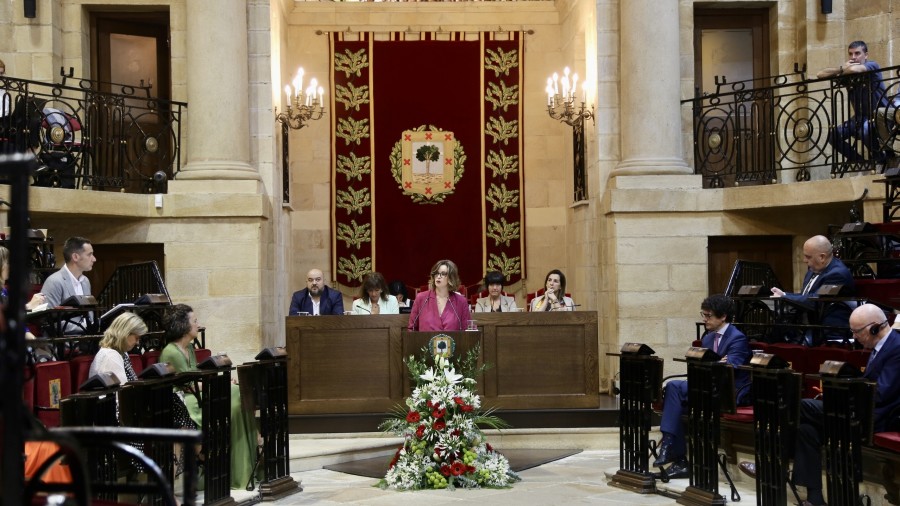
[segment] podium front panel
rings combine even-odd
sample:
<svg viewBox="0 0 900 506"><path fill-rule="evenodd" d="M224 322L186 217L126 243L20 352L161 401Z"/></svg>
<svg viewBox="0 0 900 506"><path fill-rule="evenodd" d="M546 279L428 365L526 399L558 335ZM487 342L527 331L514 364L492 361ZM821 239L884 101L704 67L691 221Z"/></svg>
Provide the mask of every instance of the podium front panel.
<svg viewBox="0 0 900 506"><path fill-rule="evenodd" d="M596 311L542 313L480 313L472 316L477 320L478 332L407 332L408 315L334 316L292 316L286 318L286 342L289 359L289 414L296 415L370 413L389 411L409 394L411 383L403 359L411 355L417 355L430 338L439 333L451 335L456 343L456 356L461 356L476 343L481 343L481 361L491 366L478 381L478 391L483 397L483 406L509 410L598 408L599 404L598 324Z"/></svg>

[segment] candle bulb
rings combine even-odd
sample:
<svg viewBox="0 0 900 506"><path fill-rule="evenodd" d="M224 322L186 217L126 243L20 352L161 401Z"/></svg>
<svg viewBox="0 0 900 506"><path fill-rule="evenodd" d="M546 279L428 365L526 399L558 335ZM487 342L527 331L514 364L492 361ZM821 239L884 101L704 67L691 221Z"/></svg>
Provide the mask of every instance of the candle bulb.
<svg viewBox="0 0 900 506"><path fill-rule="evenodd" d="M317 92L320 104L320 106L324 107L324 90L322 86L319 86Z"/></svg>
<svg viewBox="0 0 900 506"><path fill-rule="evenodd" d="M578 74L574 72L572 79L572 84L570 100L574 102L575 96L577 89Z"/></svg>
<svg viewBox="0 0 900 506"><path fill-rule="evenodd" d="M290 85L285 85L285 86L284 90L287 97L287 101L290 106L291 98L291 89Z"/></svg>
<svg viewBox="0 0 900 506"><path fill-rule="evenodd" d="M552 76L554 94L558 94L559 92L558 85L558 81L559 77L557 73L554 72Z"/></svg>

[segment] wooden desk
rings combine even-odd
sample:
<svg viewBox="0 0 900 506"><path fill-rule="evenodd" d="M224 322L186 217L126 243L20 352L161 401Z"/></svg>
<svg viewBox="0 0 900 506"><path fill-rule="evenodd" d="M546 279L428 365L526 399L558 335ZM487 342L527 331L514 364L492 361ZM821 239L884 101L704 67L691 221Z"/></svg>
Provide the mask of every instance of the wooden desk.
<svg viewBox="0 0 900 506"><path fill-rule="evenodd" d="M286 345L290 361L288 372L288 411L290 415L386 413L405 399L409 392L408 372L402 358L416 352L425 344L425 335L405 332L409 315L348 316L290 316L286 318ZM508 410L598 409L599 403L598 319L596 311L531 313L473 313L481 333L470 333L482 343L482 360L493 366L478 380L484 406ZM474 343L457 341L457 355Z"/></svg>

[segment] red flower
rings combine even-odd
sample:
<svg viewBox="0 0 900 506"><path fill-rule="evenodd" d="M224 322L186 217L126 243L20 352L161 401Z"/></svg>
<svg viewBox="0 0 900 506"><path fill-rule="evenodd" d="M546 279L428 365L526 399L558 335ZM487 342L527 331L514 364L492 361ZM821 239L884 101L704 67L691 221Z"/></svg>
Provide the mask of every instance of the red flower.
<svg viewBox="0 0 900 506"><path fill-rule="evenodd" d="M489 443L486 443L486 447L487 451L491 452L495 451Z"/></svg>
<svg viewBox="0 0 900 506"><path fill-rule="evenodd" d="M451 467L451 473L455 476L459 476L465 473L466 469L466 465L459 461L454 461Z"/></svg>
<svg viewBox="0 0 900 506"><path fill-rule="evenodd" d="M435 418L442 418L444 417L446 413L446 409L434 409L432 412L432 416Z"/></svg>
<svg viewBox="0 0 900 506"><path fill-rule="evenodd" d="M440 447L436 447L434 448L434 452L439 458L442 452L442 451Z"/></svg>
<svg viewBox="0 0 900 506"><path fill-rule="evenodd" d="M389 469L394 467L398 460L399 460L400 454L402 448L398 449L391 461L389 467Z"/></svg>
<svg viewBox="0 0 900 506"><path fill-rule="evenodd" d="M474 410L473 406L469 405L464 405L461 407L461 411L464 412L470 412Z"/></svg>
<svg viewBox="0 0 900 506"><path fill-rule="evenodd" d="M468 464L466 472L469 473L474 473L476 470L475 466L469 465Z"/></svg>
<svg viewBox="0 0 900 506"><path fill-rule="evenodd" d="M446 426L445 422L439 420L434 423L432 427L435 431L439 431L444 430Z"/></svg>
<svg viewBox="0 0 900 506"><path fill-rule="evenodd" d="M434 405L431 400L427 400L426 403L426 405L429 409L434 407Z"/></svg>
<svg viewBox="0 0 900 506"><path fill-rule="evenodd" d="M455 437L456 437L460 436L461 432L459 429L455 429L450 433Z"/></svg>
<svg viewBox="0 0 900 506"><path fill-rule="evenodd" d="M426 429L426 425L419 425L416 430L416 437L421 439L423 436Z"/></svg>
<svg viewBox="0 0 900 506"><path fill-rule="evenodd" d="M410 423L415 423L419 422L421 418L420 414L416 411L409 411L406 417L406 421Z"/></svg>
<svg viewBox="0 0 900 506"><path fill-rule="evenodd" d="M464 405L465 403L465 401L460 397L454 397L453 399L456 404L459 405Z"/></svg>
<svg viewBox="0 0 900 506"><path fill-rule="evenodd" d="M451 469L449 465L444 464L440 466L440 470L441 474L446 477L449 477L451 473Z"/></svg>

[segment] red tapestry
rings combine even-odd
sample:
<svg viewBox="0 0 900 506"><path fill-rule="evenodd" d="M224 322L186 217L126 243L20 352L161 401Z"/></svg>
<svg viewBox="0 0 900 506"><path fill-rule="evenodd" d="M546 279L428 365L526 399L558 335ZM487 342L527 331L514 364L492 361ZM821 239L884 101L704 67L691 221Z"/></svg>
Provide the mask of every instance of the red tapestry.
<svg viewBox="0 0 900 506"><path fill-rule="evenodd" d="M369 271L380 271L387 280L399 279L412 286L426 284L431 266L440 259L453 259L466 286L477 283L489 269L502 272L511 284L521 279L525 268L524 231L522 118L523 52L521 33L398 33L332 33L332 113L333 181L332 216L333 268L338 284L356 288Z"/></svg>

